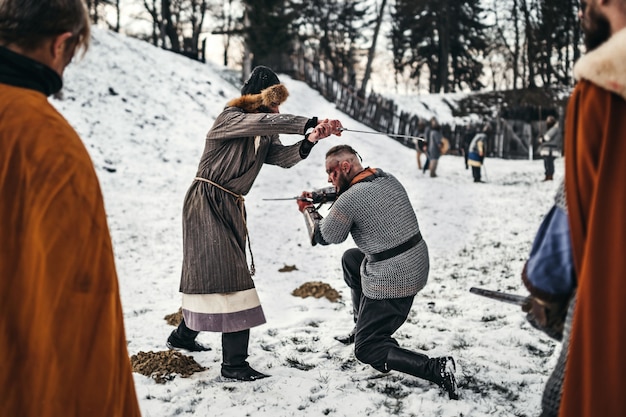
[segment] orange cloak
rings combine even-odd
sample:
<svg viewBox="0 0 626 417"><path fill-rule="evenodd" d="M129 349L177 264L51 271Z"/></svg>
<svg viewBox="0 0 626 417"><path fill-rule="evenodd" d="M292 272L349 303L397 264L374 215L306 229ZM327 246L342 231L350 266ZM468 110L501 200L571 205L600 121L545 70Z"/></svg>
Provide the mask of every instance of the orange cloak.
<svg viewBox="0 0 626 417"><path fill-rule="evenodd" d="M626 416L626 282L626 99L583 78L577 86L569 102L565 130L565 166L567 199L575 265L578 278L577 297L559 415L568 417L585 416ZM626 62L622 61L618 67L622 74L626 74Z"/></svg>
<svg viewBox="0 0 626 417"><path fill-rule="evenodd" d="M49 417L74 416L131 417L140 415L126 344L122 311L112 248L100 187L89 155L76 133L40 92L0 84L0 296L0 415Z"/></svg>

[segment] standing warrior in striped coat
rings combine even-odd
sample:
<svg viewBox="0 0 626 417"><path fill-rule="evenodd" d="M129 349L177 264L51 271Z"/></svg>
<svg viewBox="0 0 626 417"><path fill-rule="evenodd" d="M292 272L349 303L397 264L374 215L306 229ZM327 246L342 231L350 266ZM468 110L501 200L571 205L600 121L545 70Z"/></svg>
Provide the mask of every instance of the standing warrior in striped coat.
<svg viewBox="0 0 626 417"><path fill-rule="evenodd" d="M422 238L416 216L404 187L394 176L375 168L363 168L354 149L346 144L332 147L326 154L326 169L328 180L335 186L338 196L326 217L322 218L308 199L298 200L299 210L304 213L312 244L324 245L342 243L350 233L357 247L346 251L342 259L344 279L351 290L355 328L348 336L335 338L345 344L355 343L355 354L357 359L384 373L395 370L434 382L444 389L452 400L458 398L456 383L454 375L455 365L452 357L430 358L424 354L401 348L392 336L406 320L415 296L426 284L429 271L429 255L426 243ZM303 197L310 198L309 193L304 192Z"/></svg>
<svg viewBox="0 0 626 417"><path fill-rule="evenodd" d="M250 381L269 376L252 369L247 361L250 328L263 324L266 320L251 276L254 272L254 261L251 253L251 269L246 264L246 242L248 234L243 196L247 194L264 163L289 168L306 158L317 141L333 134L340 136L342 124L337 120L323 120L279 113L279 105L286 100L288 93L274 72L266 67L256 67L242 88L242 97L230 101L225 109L217 118L207 135L205 147L196 176L185 197L183 211L183 262L180 290L183 294L183 322L169 335L167 347L192 351L210 350L194 341L200 331L222 332L223 360L221 370L222 377ZM280 134L304 134L305 138L296 144L285 146L278 140Z"/></svg>

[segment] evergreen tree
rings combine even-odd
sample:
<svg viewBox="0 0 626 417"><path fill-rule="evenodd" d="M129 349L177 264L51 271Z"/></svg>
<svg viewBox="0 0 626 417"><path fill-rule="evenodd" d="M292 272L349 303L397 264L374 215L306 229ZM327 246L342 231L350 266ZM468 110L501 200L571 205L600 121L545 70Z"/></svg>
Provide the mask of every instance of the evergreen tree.
<svg viewBox="0 0 626 417"><path fill-rule="evenodd" d="M248 26L244 28L244 41L249 51L252 55L252 66L265 65L278 72L290 72L294 68L289 58L294 52L294 34L292 30L296 14L291 1L287 0L243 0L247 16Z"/></svg>
<svg viewBox="0 0 626 417"><path fill-rule="evenodd" d="M300 29L300 34L305 56L312 60L336 79L355 86L356 70L359 56L363 53L364 30L369 23L366 19L369 9L363 2L356 0L315 0L309 1L303 0L301 13L297 24Z"/></svg>
<svg viewBox="0 0 626 417"><path fill-rule="evenodd" d="M394 55L394 63L396 71L403 71L407 66L411 68L413 77L419 82L423 66L427 70L429 79L429 91L433 93L454 91L463 88L479 89L483 87L480 81L482 66L480 60L487 48L486 35L486 26L481 22L483 10L479 0L464 0L460 1L448 0L397 0L392 14L394 18L391 35Z"/></svg>
<svg viewBox="0 0 626 417"><path fill-rule="evenodd" d="M396 1L391 11L392 20L392 24L389 36L392 46L393 64L396 75L396 81L400 74L404 73L408 69L411 78L419 81L421 74L421 68L425 64L426 60L415 53L417 51L411 46L415 45L413 28L417 25L417 12L418 8L416 2L404 2Z"/></svg>
<svg viewBox="0 0 626 417"><path fill-rule="evenodd" d="M486 38L486 27L482 22L480 0L466 0L466 5L453 9L450 18L456 28L456 36L452 36L450 40L450 49L452 77L452 91L467 87L473 90L481 90L484 86L480 80L483 73L483 61L488 45Z"/></svg>
<svg viewBox="0 0 626 417"><path fill-rule="evenodd" d="M538 71L543 84L552 86L556 85L567 86L572 84L571 73L573 64L580 55L580 43L581 39L580 26L577 18L578 2L571 0L541 0L540 5L539 22L536 35L540 48L538 52Z"/></svg>

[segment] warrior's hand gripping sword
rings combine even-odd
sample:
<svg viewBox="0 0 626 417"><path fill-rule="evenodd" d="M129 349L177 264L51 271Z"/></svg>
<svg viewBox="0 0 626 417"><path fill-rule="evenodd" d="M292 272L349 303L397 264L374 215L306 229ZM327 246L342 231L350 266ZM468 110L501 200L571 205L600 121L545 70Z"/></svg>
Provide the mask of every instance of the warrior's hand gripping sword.
<svg viewBox="0 0 626 417"><path fill-rule="evenodd" d="M312 197L308 198L301 196L290 197L280 198L264 198L263 201L271 201L294 200L304 200L312 202L314 204L322 204L335 201L337 198L337 193L335 187L326 187L324 188L317 189L310 192L311 196Z"/></svg>

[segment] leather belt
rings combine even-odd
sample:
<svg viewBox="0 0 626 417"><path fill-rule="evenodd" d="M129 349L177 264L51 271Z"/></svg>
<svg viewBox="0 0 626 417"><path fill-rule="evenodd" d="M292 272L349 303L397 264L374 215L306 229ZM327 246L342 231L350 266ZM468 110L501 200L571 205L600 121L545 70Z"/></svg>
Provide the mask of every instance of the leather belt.
<svg viewBox="0 0 626 417"><path fill-rule="evenodd" d="M397 246L378 253L367 255L368 261L373 262L377 262L385 260L391 258L400 254L412 248L418 244L422 239L421 231L406 241Z"/></svg>

